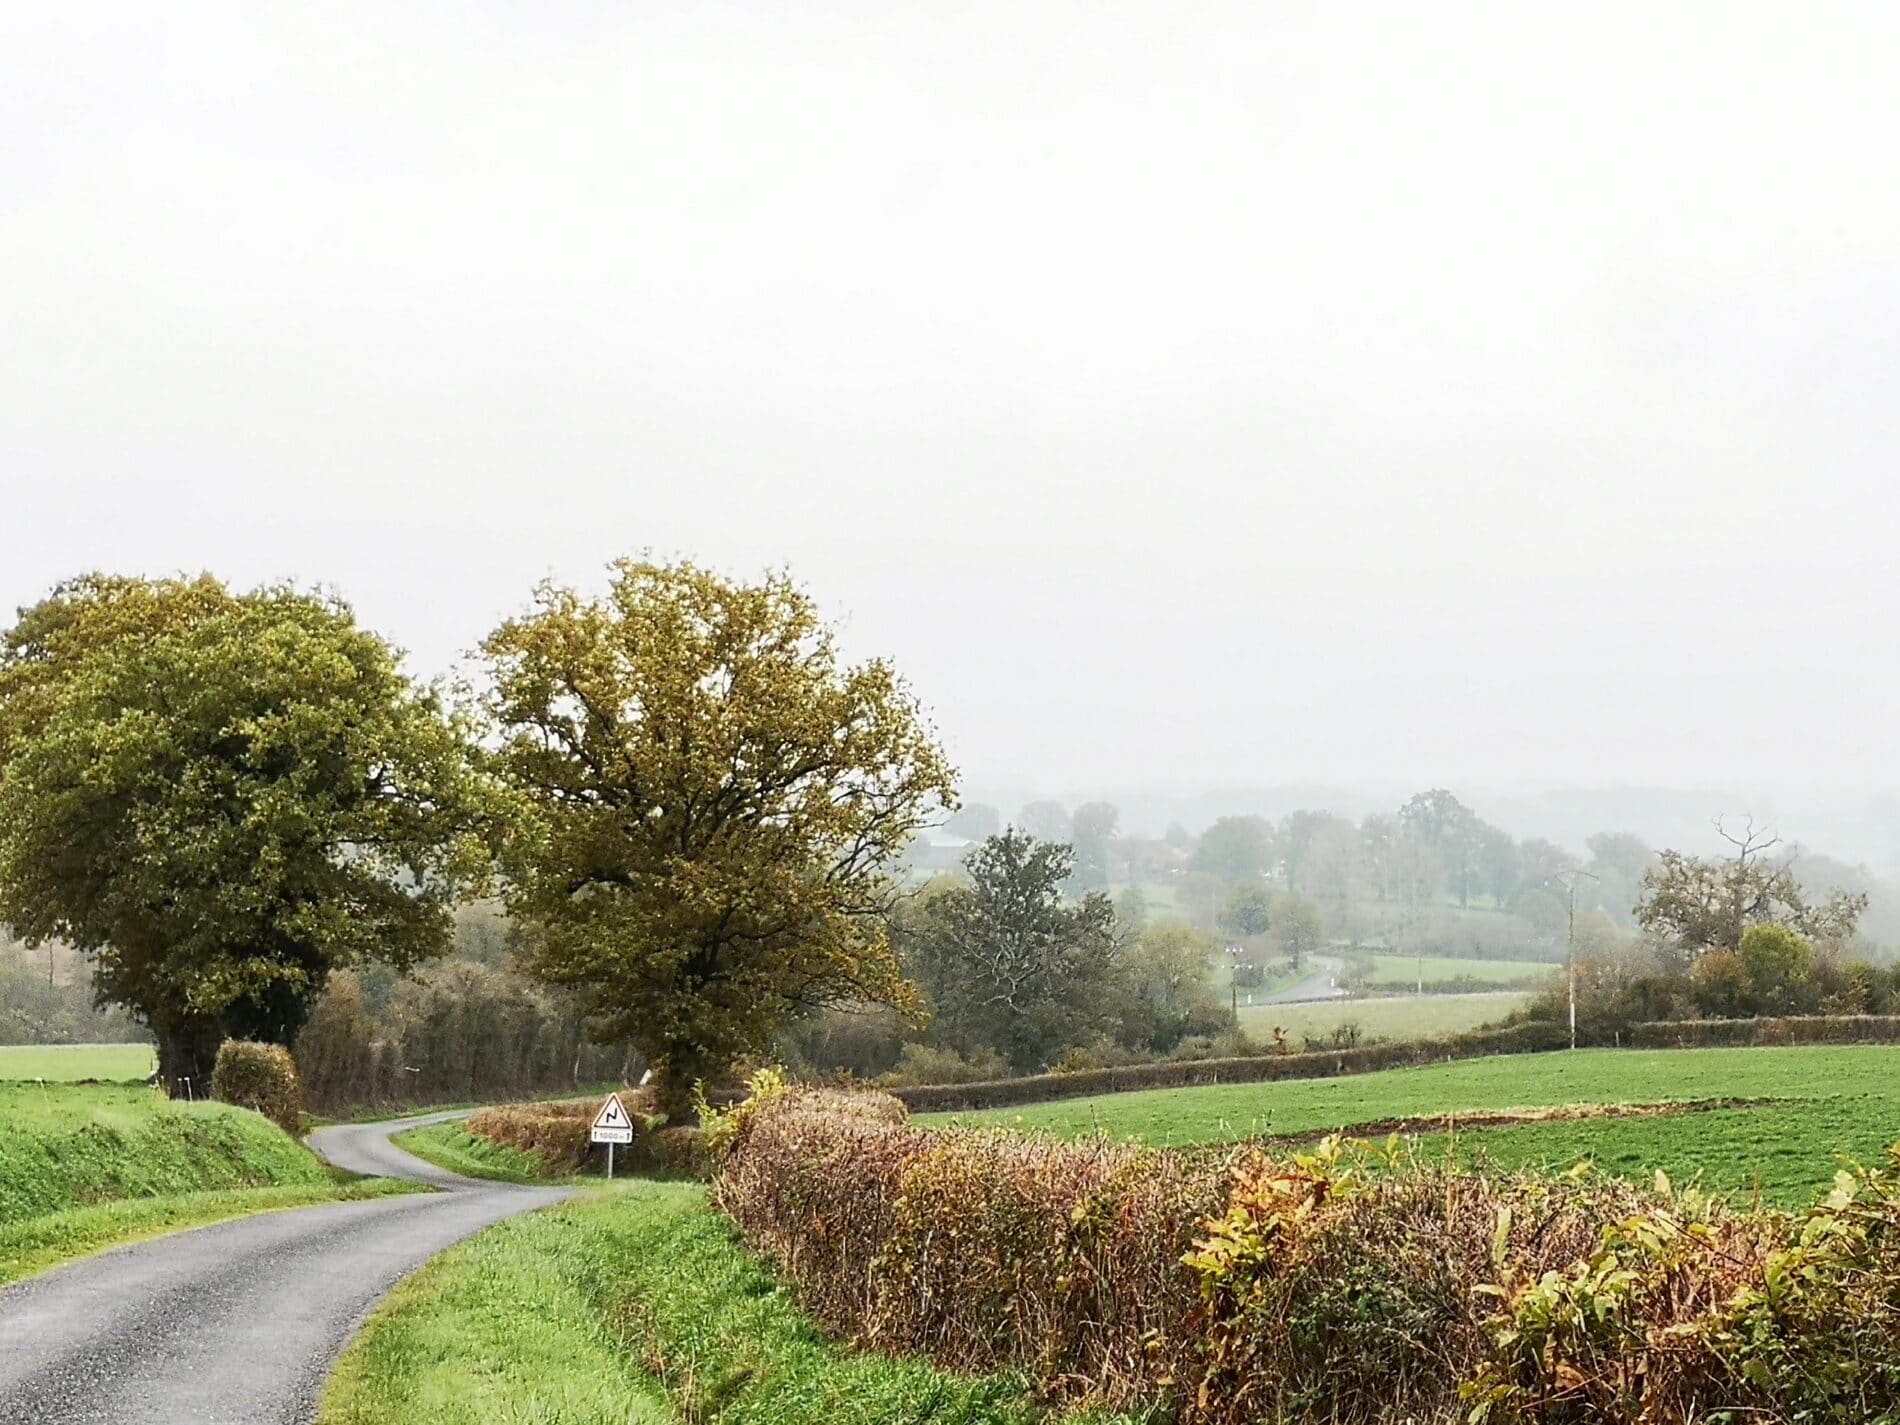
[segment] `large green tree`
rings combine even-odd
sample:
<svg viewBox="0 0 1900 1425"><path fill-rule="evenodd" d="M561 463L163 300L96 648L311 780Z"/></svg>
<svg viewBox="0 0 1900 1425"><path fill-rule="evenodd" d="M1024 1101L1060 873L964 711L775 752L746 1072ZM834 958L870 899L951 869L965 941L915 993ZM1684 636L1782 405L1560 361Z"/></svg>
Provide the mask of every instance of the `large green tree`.
<svg viewBox="0 0 1900 1425"><path fill-rule="evenodd" d="M333 968L375 958L405 967L448 948L453 902L486 872L483 835L491 805L458 724L401 673L396 653L335 599L279 587L235 594L211 578L151 581L90 575L66 584L22 615L0 643L0 916L30 941L65 940L92 958L99 1000L127 1007L154 1031L165 1081L207 1083L219 1041L228 1036L290 1042Z"/></svg>
<svg viewBox="0 0 1900 1425"><path fill-rule="evenodd" d="M1263 818L1249 815L1221 817L1204 832L1195 848L1190 864L1192 869L1215 876L1226 886L1264 875L1270 870L1274 857L1274 831Z"/></svg>
<svg viewBox="0 0 1900 1425"><path fill-rule="evenodd" d="M1865 894L1835 889L1819 901L1806 892L1796 874L1792 857L1775 855L1780 839L1749 822L1737 832L1718 822L1717 830L1732 847L1734 855L1717 861L1666 849L1643 875L1634 918L1643 930L1672 945L1690 962L1711 949L1739 950L1746 931L1755 926L1781 925L1810 940L1839 947L1852 937L1869 900Z"/></svg>
<svg viewBox="0 0 1900 1425"><path fill-rule="evenodd" d="M1061 889L1073 870L1072 849L1012 829L988 839L965 860L969 884L934 888L904 919L905 963L928 997L933 1013L933 1035L965 1055L978 1048L994 1048L1019 1072L1045 1067L1066 1050L1120 1030L1121 949L1112 902L1101 892L1087 893L1078 904L1065 901Z"/></svg>
<svg viewBox="0 0 1900 1425"><path fill-rule="evenodd" d="M634 1043L656 1067L667 1111L684 1112L694 1083L765 1047L795 1013L835 1003L903 1002L907 995L886 930L895 854L954 798L954 777L915 699L882 660L846 668L812 600L784 575L738 584L691 565L619 562L605 598L544 586L532 611L501 626L485 643L501 769L535 811L504 857L510 907L534 928L535 968L549 980L581 988L600 1037Z"/></svg>

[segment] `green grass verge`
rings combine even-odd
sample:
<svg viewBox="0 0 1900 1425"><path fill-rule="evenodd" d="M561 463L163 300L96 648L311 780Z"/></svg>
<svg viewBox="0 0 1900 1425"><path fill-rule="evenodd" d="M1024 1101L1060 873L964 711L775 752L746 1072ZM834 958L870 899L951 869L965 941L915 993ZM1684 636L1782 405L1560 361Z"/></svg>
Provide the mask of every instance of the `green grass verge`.
<svg viewBox="0 0 1900 1425"><path fill-rule="evenodd" d="M335 1179L315 1155L259 1115L219 1103L176 1104L154 1089L136 1086L0 1084L0 1225L118 1199L174 1196L181 1193L263 1187L329 1188Z"/></svg>
<svg viewBox="0 0 1900 1425"><path fill-rule="evenodd" d="M738 1242L698 1185L642 1182L503 1223L441 1256L392 1294L342 1358L323 1399L318 1425L489 1425L489 1421L556 1425L633 1425L674 1420L713 1425L1019 1425L1041 1419L1016 1378L959 1378L918 1362L851 1352L826 1339Z"/></svg>
<svg viewBox="0 0 1900 1425"><path fill-rule="evenodd" d="M520 1150L468 1132L460 1123L452 1122L415 1128L392 1136L392 1144L435 1166L464 1176L521 1184L544 1184L565 1181L562 1175L551 1172L540 1155Z"/></svg>
<svg viewBox="0 0 1900 1425"><path fill-rule="evenodd" d="M1564 1167L1588 1157L1604 1171L1644 1179L1661 1167L1679 1182L1699 1177L1710 1189L1749 1195L1759 1186L1765 1200L1789 1206L1806 1202L1831 1181L1839 1153L1870 1162L1900 1135L1900 1046L1805 1046L1656 1051L1604 1050L1505 1056L1332 1079L1142 1091L967 1114L925 1116L1045 1130L1072 1137L1095 1131L1162 1144L1195 1144L1261 1133L1306 1133L1386 1119L1585 1104L1647 1104L1725 1098L1781 1100L1761 1107L1646 1118L1588 1119L1497 1127L1459 1134L1459 1153L1509 1167ZM1421 1140L1421 1152L1441 1151L1446 1139L1436 1134Z"/></svg>
<svg viewBox="0 0 1900 1425"><path fill-rule="evenodd" d="M156 1056L151 1044L43 1045L0 1046L0 1080L67 1082L94 1080L105 1082L144 1081L156 1071Z"/></svg>
<svg viewBox="0 0 1900 1425"><path fill-rule="evenodd" d="M1296 1049L1306 1037L1329 1038L1341 1024L1357 1025L1361 1042L1439 1037L1468 1031L1504 1020L1528 1004L1530 996L1519 993L1414 996L1248 1006L1243 990L1238 1014L1241 1027L1257 1040L1270 1041L1273 1027L1284 1028Z"/></svg>
<svg viewBox="0 0 1900 1425"><path fill-rule="evenodd" d="M372 1179L355 1182L239 1189L115 1201L0 1225L0 1285L111 1247L256 1213L420 1191L419 1185Z"/></svg>

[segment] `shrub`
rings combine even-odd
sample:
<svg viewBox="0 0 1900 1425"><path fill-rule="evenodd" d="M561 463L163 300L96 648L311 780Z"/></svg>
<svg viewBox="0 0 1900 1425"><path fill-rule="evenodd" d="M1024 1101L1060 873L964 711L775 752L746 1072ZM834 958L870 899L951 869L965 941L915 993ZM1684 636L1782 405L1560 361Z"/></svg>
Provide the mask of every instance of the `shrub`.
<svg viewBox="0 0 1900 1425"><path fill-rule="evenodd" d="M589 1131L600 1104L592 1100L522 1104L479 1110L465 1122L467 1132L539 1157L551 1175L564 1176L583 1172L594 1154ZM626 1152L637 1157L642 1143L642 1114L648 1106L643 1090L622 1090L620 1096L636 1127L635 1144Z"/></svg>
<svg viewBox="0 0 1900 1425"><path fill-rule="evenodd" d="M1007 1073L1007 1064L995 1050L987 1048L975 1050L968 1059L952 1048L908 1042L903 1047L896 1067L879 1081L887 1085L926 1085L982 1082L1000 1078Z"/></svg>
<svg viewBox="0 0 1900 1425"><path fill-rule="evenodd" d="M713 1158L700 1128L691 1126L664 1127L638 1135L632 1145L623 1151L625 1168L630 1174L666 1179L707 1181L713 1174Z"/></svg>
<svg viewBox="0 0 1900 1425"><path fill-rule="evenodd" d="M279 1045L229 1039L221 1045L214 1066L212 1090L216 1099L260 1113L295 1138L303 1136L303 1098L295 1063L288 1050Z"/></svg>

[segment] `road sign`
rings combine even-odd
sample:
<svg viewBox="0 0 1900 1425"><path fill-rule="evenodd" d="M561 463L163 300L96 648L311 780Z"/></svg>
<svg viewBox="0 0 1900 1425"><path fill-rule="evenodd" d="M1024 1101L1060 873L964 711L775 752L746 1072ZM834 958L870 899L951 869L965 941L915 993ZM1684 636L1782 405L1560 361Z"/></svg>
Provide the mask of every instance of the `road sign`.
<svg viewBox="0 0 1900 1425"><path fill-rule="evenodd" d="M624 1145L633 1143L634 1131L632 1122L618 1094L611 1094L591 1123L590 1138L592 1142Z"/></svg>

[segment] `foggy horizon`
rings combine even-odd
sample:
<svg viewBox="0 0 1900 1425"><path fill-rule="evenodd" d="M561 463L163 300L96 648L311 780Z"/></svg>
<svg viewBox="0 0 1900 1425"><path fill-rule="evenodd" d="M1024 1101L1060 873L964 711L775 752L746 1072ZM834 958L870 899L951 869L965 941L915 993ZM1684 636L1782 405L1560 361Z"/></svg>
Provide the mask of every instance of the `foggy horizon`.
<svg viewBox="0 0 1900 1425"><path fill-rule="evenodd" d="M1883 151L1900 124L1900 16L1842 6L1778 17L1708 6L1603 8L1572 33L1510 6L1344 11L1138 5L908 11L869 6L661 9L61 7L0 17L0 167L0 606L9 612L86 569L326 584L436 677L548 579L599 588L609 559L645 551L745 576L784 566L812 591L853 657L888 656L926 705L968 787L1195 792L1298 785L1494 794L1637 787L1845 806L1892 793L1891 510L1900 350L1900 210Z"/></svg>

